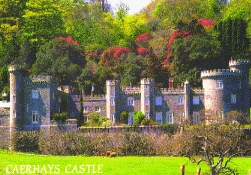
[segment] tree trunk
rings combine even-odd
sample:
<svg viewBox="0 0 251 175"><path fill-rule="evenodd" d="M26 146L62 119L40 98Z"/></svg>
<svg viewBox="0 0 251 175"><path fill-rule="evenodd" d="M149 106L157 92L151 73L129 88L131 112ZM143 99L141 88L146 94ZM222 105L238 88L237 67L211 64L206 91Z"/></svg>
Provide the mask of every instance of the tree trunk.
<svg viewBox="0 0 251 175"><path fill-rule="evenodd" d="M211 175L217 175L216 172L216 171L215 167L211 167Z"/></svg>

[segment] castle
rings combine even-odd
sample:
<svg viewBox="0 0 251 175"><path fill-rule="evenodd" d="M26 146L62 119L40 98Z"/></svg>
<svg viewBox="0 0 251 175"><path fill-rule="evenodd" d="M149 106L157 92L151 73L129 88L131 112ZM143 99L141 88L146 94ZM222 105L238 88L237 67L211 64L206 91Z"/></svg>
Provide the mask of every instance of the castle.
<svg viewBox="0 0 251 175"><path fill-rule="evenodd" d="M89 113L96 113L102 116L107 117L116 123L121 112L125 110L129 112L128 124L133 124L133 115L134 111L142 111L146 117L154 120L157 124L166 123L181 123L186 120L192 121L194 124L202 120L201 116L209 115L216 116L220 119L224 119L225 114L233 110L239 110L245 113L249 116L249 72L250 62L245 60L230 60L229 65L230 69L208 70L201 72L203 90L191 89L188 81L185 82L182 88L178 89L173 89L171 83L168 89L156 89L154 79L142 79L140 87L121 87L119 80L106 80L106 95L83 96L83 113L87 121ZM58 89L57 82L52 77L48 76L27 77L22 75L22 67L9 65L10 79L10 130L19 128L21 130L38 130L50 127L50 116L55 113L60 112L60 95L59 90L67 92L68 107L68 111L71 116L76 116L79 114L80 106L79 96L74 94L69 86L64 86Z"/></svg>

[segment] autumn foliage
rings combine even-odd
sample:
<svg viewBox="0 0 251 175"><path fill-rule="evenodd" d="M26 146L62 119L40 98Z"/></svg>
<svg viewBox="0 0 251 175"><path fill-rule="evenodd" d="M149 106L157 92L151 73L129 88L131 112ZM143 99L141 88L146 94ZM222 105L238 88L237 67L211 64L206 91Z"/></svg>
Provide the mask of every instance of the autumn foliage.
<svg viewBox="0 0 251 175"><path fill-rule="evenodd" d="M123 48L118 48L114 54L114 57L117 63L118 63L118 59L121 55L125 54L126 56L128 54L130 50L127 48L125 48L121 47Z"/></svg>
<svg viewBox="0 0 251 175"><path fill-rule="evenodd" d="M142 33L144 34L140 34L136 39L135 42L140 44L141 42L143 44L147 42L151 39L152 39L152 36L148 33Z"/></svg>
<svg viewBox="0 0 251 175"><path fill-rule="evenodd" d="M164 62L164 64L168 65L169 63L170 65L170 51L171 47L170 47L174 40L180 38L184 39L182 40L189 38L191 36L196 36L196 34L191 32L196 26L197 25L191 25L191 26L190 30L187 31L177 30L173 32L167 46L167 58ZM213 21L211 21L203 19L199 19L198 22L203 26L205 30L209 30L212 29L215 24L215 22Z"/></svg>
<svg viewBox="0 0 251 175"><path fill-rule="evenodd" d="M112 47L108 49L103 52L101 59L101 64L104 66L109 67L113 65L114 65L115 61L114 55L115 53L118 49L117 47Z"/></svg>
<svg viewBox="0 0 251 175"><path fill-rule="evenodd" d="M68 36L69 37L63 38L65 37L58 37L57 39L65 42L66 43L72 43L76 45L80 45L79 44L78 42L73 40L72 38Z"/></svg>
<svg viewBox="0 0 251 175"><path fill-rule="evenodd" d="M200 22L205 29L208 30L212 29L214 27L215 23L214 21L211 21L203 19L199 19L198 22Z"/></svg>
<svg viewBox="0 0 251 175"><path fill-rule="evenodd" d="M137 51L139 55L145 56L149 54L148 50L145 48L138 48Z"/></svg>

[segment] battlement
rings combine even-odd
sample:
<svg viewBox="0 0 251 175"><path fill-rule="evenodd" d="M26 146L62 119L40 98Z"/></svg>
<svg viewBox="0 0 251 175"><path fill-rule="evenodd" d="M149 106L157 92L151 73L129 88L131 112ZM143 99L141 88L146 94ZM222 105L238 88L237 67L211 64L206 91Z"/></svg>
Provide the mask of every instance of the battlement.
<svg viewBox="0 0 251 175"><path fill-rule="evenodd" d="M212 70L206 70L201 72L201 78L211 77L216 76L241 76L241 71L239 70L222 69L221 69L216 69Z"/></svg>
<svg viewBox="0 0 251 175"><path fill-rule="evenodd" d="M90 96L92 95L83 95L83 101L96 100L105 100L106 99L106 95L102 94L97 94L99 95ZM71 98L75 101L79 101L80 97L80 95L71 95Z"/></svg>
<svg viewBox="0 0 251 175"><path fill-rule="evenodd" d="M18 71L23 69L21 65L9 65L8 68L10 73L12 73L16 71Z"/></svg>
<svg viewBox="0 0 251 175"><path fill-rule="evenodd" d="M83 100L105 100L106 99L106 95L102 94L98 94L93 96L89 95L83 96Z"/></svg>
<svg viewBox="0 0 251 175"><path fill-rule="evenodd" d="M43 83L57 83L57 82L56 80L52 78L52 76L47 75L45 76L35 76L25 77L24 81L27 83L36 83L34 82Z"/></svg>
<svg viewBox="0 0 251 175"><path fill-rule="evenodd" d="M230 60L229 62L229 66L242 65L250 65L250 61L248 60Z"/></svg>
<svg viewBox="0 0 251 175"><path fill-rule="evenodd" d="M184 89L176 89L164 88L160 88L160 92L163 94L177 94L184 93Z"/></svg>
<svg viewBox="0 0 251 175"><path fill-rule="evenodd" d="M106 80L106 85L110 86L114 86L119 84L121 82L118 80Z"/></svg>
<svg viewBox="0 0 251 175"><path fill-rule="evenodd" d="M125 94L136 94L141 93L141 88L139 87L123 87L122 90Z"/></svg>
<svg viewBox="0 0 251 175"><path fill-rule="evenodd" d="M155 80L152 78L153 79L149 78L143 78L142 80L141 78L141 83L142 85L145 84L155 83Z"/></svg>

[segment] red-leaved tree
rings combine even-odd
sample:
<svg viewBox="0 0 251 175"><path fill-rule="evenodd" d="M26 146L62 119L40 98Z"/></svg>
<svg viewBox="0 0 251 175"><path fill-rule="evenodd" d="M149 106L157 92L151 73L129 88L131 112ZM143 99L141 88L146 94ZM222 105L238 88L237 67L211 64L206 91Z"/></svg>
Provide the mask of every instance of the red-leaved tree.
<svg viewBox="0 0 251 175"><path fill-rule="evenodd" d="M148 50L145 48L138 48L137 51L139 55L145 56L149 54Z"/></svg>
<svg viewBox="0 0 251 175"><path fill-rule="evenodd" d="M192 22L189 27L188 27L184 30L177 30L173 32L167 46L167 57L163 64L167 67L169 67L170 61L170 53L171 45L175 39L181 38L182 39L186 39L190 37L191 36L196 36L198 31L198 25L202 25L203 27L206 31L212 29L216 22L203 19L200 19L196 21L192 21Z"/></svg>
<svg viewBox="0 0 251 175"><path fill-rule="evenodd" d="M152 39L152 36L148 33L145 33L141 34L137 37L135 41L139 46L140 47L147 47L148 46L148 42Z"/></svg>
<svg viewBox="0 0 251 175"><path fill-rule="evenodd" d="M116 63L118 63L118 59L121 55L125 54L123 55L127 55L128 54L130 50L127 48L118 48L114 54L114 57L116 61Z"/></svg>

